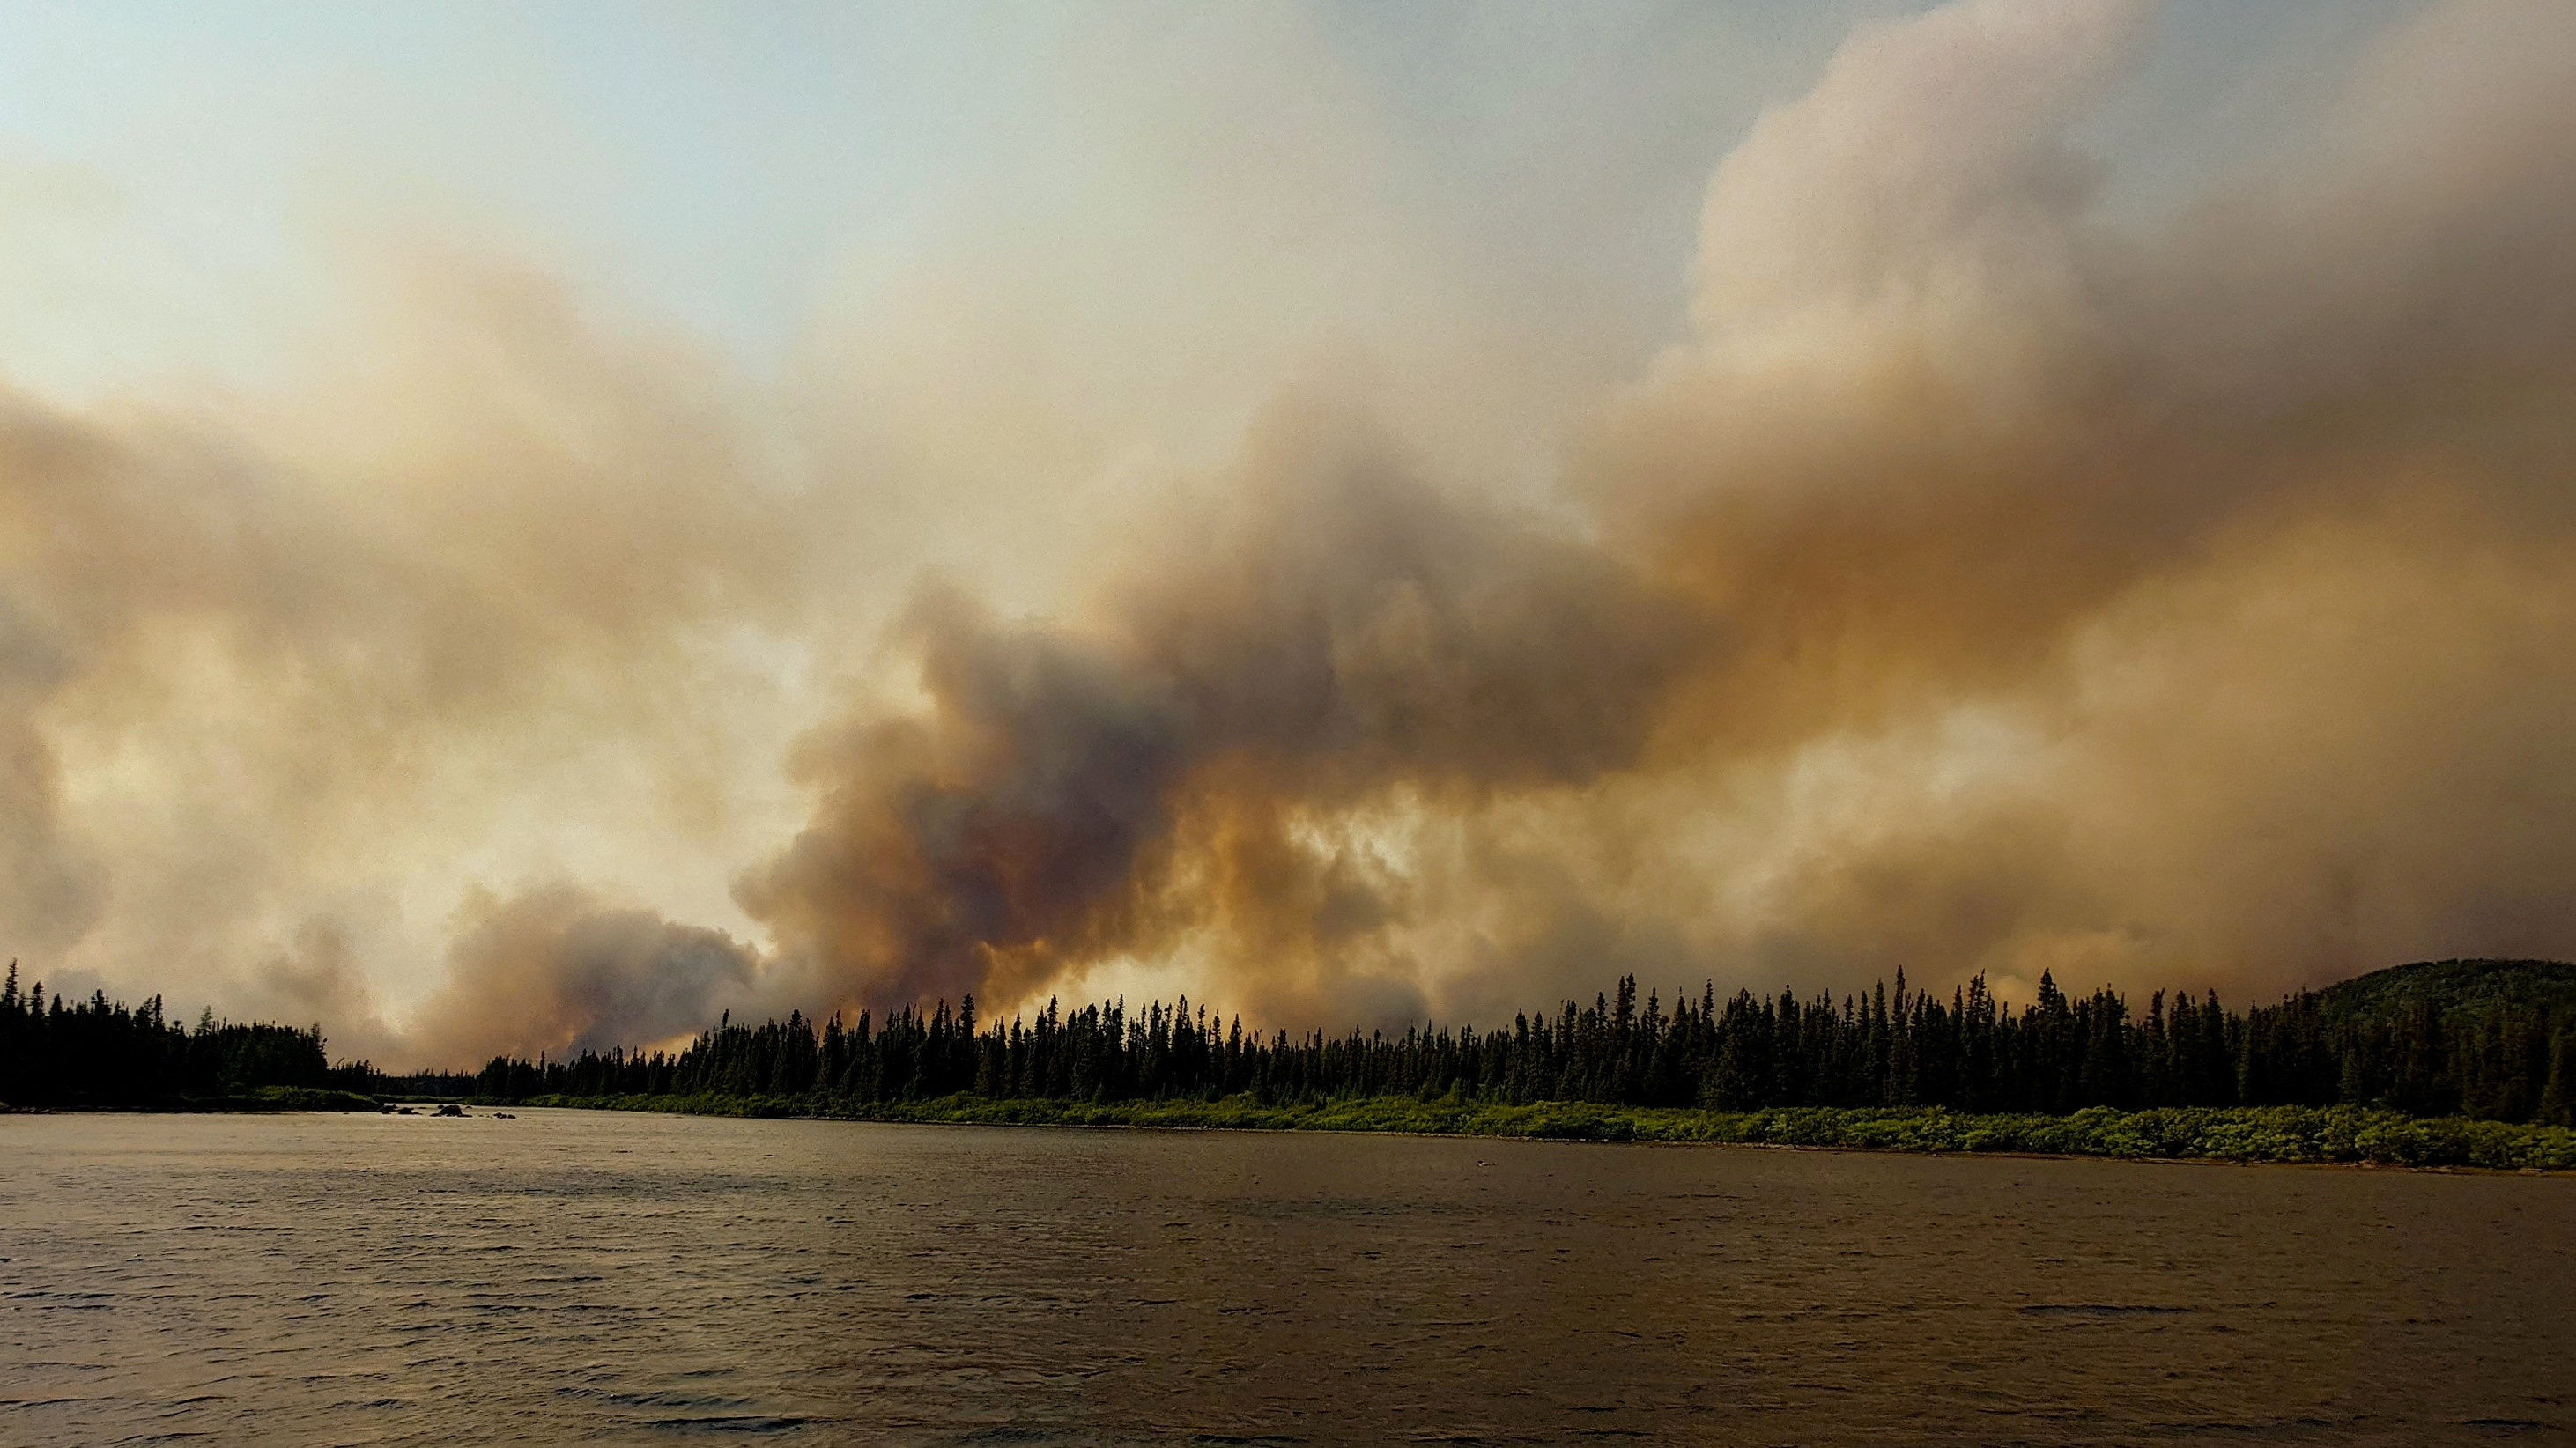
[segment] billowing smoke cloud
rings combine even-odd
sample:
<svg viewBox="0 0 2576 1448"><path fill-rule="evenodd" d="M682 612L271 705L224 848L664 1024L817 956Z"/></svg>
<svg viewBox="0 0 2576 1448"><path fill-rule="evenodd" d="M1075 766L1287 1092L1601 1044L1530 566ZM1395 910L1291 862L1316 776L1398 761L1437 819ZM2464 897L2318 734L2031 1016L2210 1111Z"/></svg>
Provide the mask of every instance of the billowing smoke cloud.
<svg viewBox="0 0 2576 1448"><path fill-rule="evenodd" d="M1398 793L1419 809L1469 808L1497 792L1580 785L1636 761L1663 692L1691 646L1691 621L1610 556L1522 521L1463 505L1410 478L1388 444L1345 416L1290 406L1267 425L1213 507L1191 510L1121 570L1086 628L1004 623L948 591L925 592L897 635L918 659L930 712L869 721L808 740L800 766L826 793L822 814L785 854L742 882L744 905L776 930L788 958L890 999L972 990L1014 999L1066 970L1110 955L1152 956L1213 925L1226 948L1257 947L1272 988L1354 988L1373 932L1398 905L1359 859L1302 844L1302 833Z"/></svg>
<svg viewBox="0 0 2576 1448"><path fill-rule="evenodd" d="M757 974L754 953L720 932L675 924L648 910L610 908L570 886L531 890L506 902L488 897L471 903L451 955L449 979L425 1007L414 1032L428 1042L476 1043L496 1052L597 1049L660 1042L702 1029L729 1003L743 1001Z"/></svg>
<svg viewBox="0 0 2576 1448"><path fill-rule="evenodd" d="M1738 632L1737 650L1689 706L1715 737L1800 768L1866 771L1873 813L1827 827L1740 938L1805 965L2184 974L2274 988L2423 954L2565 952L2576 939L2567 832L2543 821L2568 797L2570 761L2542 721L2576 690L2562 647L2576 573L2569 444L2571 256L2553 241L2576 216L2570 16L2548 6L2437 6L2383 38L2314 142L2225 187L2161 234L2123 235L2093 220L2090 177L2060 139L2123 46L2120 10L1961 6L1856 38L1811 97L1769 119L1722 170L1709 196L1696 346L1677 352L1610 420L1589 474L1614 538L1706 591Z"/></svg>
<svg viewBox="0 0 2576 1448"><path fill-rule="evenodd" d="M723 834L725 756L742 747L733 717L758 717L765 663L750 646L804 626L806 550L829 526L814 502L764 478L703 364L646 340L600 335L557 289L508 271L449 259L389 269L354 357L274 411L248 403L67 408L0 391L0 937L34 974L167 993L174 1005L324 1022L337 1048L396 1062L483 1045L433 1031L408 1044L384 1027L378 994L405 944L440 928L454 901L412 893L424 847L479 859L497 884L560 870L517 853L515 834L562 848L573 802L667 843ZM595 973L593 940L569 962Z"/></svg>
<svg viewBox="0 0 2576 1448"><path fill-rule="evenodd" d="M2154 16L2140 4L1965 2L1855 33L1807 95L1766 115L1709 182L1687 336L1595 411L1548 507L1511 508L1337 396L1277 402L1224 471L1064 571L1081 581L1050 615L1020 616L957 581L922 584L881 640L907 679L791 750L812 816L782 849L746 842L739 759L787 731L779 674L849 665L852 556L882 577L901 547L852 527L851 479L779 479L704 363L593 333L525 282L396 374L355 384L321 439L250 423L0 410L0 926L75 963L156 950L260 962L245 988L289 1008L362 1015L352 959L368 921L427 908L364 887L375 833L431 813L445 839L543 838L565 859L494 858L495 881L590 880L471 899L446 950L449 978L381 1037L426 1059L671 1037L725 1008L872 1006L970 990L1000 1009L1055 989L1182 988L1285 1025L1493 1011L1632 970L1666 982L1844 984L1878 971L2271 990L2421 955L2576 952L2576 408L2576 11L2544 3L2433 4L2380 36L2328 110L2161 220L2114 220L2111 173L2073 139L2126 73ZM664 832L767 939L704 930L706 879L658 890L609 839ZM168 813L102 828L94 800L167 786Z"/></svg>
<svg viewBox="0 0 2576 1448"><path fill-rule="evenodd" d="M2135 49L2142 6L1969 3L1856 34L1809 96L1766 117L1710 186L1691 342L1609 409L1578 461L1595 535L1499 517L1415 483L1391 449L1329 415L1273 423L1214 513L1138 552L1071 622L1007 625L948 595L927 596L905 630L929 703L810 739L801 766L828 802L793 848L743 881L743 903L854 1000L976 989L1010 1000L1100 960L1186 958L1270 1011L1329 1016L1329 1000L1499 999L1498 983L1627 963L1640 935L1662 944L1667 975L2037 974L2040 968L2279 985L2412 955L2576 945L2576 841L2562 825L2573 774L2551 719L2576 697L2570 642L2570 253L2557 241L2576 218L2576 37L2563 10L2493 6L2442 8L2387 36L2322 144L2229 187L2158 235L2123 234L2094 219L2100 175L2065 139ZM1709 874L1640 861L1586 833L1632 828Z"/></svg>

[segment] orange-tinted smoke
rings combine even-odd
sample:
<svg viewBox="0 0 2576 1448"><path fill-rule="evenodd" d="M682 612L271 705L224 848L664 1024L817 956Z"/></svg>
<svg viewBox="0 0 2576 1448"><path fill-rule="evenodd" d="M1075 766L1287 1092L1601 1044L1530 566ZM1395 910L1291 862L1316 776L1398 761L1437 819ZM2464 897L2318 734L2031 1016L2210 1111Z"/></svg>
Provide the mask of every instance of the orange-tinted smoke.
<svg viewBox="0 0 2576 1448"><path fill-rule="evenodd" d="M1193 958L1255 1002L1310 1012L1339 989L1417 1005L1582 986L1580 938L1606 963L1653 937L1669 977L1846 979L1865 969L2293 984L2407 955L2576 949L2576 846L2559 810L2511 807L2515 787L2564 803L2576 774L2547 718L2576 697L2570 500L2576 280L2576 22L2550 6L2440 6L2386 35L2319 136L2141 235L2100 220L2101 171L2066 139L2137 48L2142 6L1971 2L1856 34L1811 95L1766 117L1711 184L1691 340L1605 411L1577 457L1578 521L1516 519L1416 482L1394 450L1345 417L1285 407L1213 504L1115 563L1088 611L1062 622L1003 622L955 595L928 594L906 629L928 704L814 737L802 765L827 800L808 831L739 890L786 954L850 1002L972 991L1013 1000L1103 961ZM1731 792L1777 828L1691 871L1601 846L1602 810L1678 842ZM1372 847L1372 820L1424 838L1426 815L1465 837L1438 877ZM1484 932L1443 960L1410 945L1474 901ZM1524 893L1509 884L1555 851L1589 860Z"/></svg>

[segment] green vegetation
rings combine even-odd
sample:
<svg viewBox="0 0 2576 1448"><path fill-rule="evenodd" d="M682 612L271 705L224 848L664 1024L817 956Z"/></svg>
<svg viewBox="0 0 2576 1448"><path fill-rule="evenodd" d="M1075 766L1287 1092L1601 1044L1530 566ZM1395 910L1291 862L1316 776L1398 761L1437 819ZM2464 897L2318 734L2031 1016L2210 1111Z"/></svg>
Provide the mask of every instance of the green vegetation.
<svg viewBox="0 0 2576 1448"><path fill-rule="evenodd" d="M329 1087L263 1086L232 1094L207 1096L187 1095L118 1103L113 1109L179 1112L379 1112L384 1106L375 1096Z"/></svg>
<svg viewBox="0 0 2576 1448"><path fill-rule="evenodd" d="M257 1088L242 1096L221 1099L221 1104L213 1109L236 1110L309 1111L378 1111L382 1105L375 1096L337 1088L296 1086L267 1086Z"/></svg>
<svg viewBox="0 0 2576 1448"><path fill-rule="evenodd" d="M1562 1140L1708 1143L1922 1152L1994 1152L2242 1162L2333 1162L2505 1169L2576 1170L2576 1129L2427 1117L2351 1107L2169 1108L2132 1112L2095 1107L2067 1115L1957 1113L1941 1108L1799 1108L1735 1112L1572 1103L1509 1105L1385 1097L1267 1106L1249 1097L1102 1103L961 1096L860 1106L820 1098L701 1096L537 1097L531 1105L737 1116L816 1118L951 1124L1385 1132Z"/></svg>
<svg viewBox="0 0 2576 1448"><path fill-rule="evenodd" d="M2320 1014L2334 1022L2393 1021L2417 1009L2431 1011L2456 1032L2470 1031L2500 1019L2537 1014L2543 1016L2576 1014L2576 964L2528 960L2465 959L2425 962L2379 970L2327 987L2315 993Z"/></svg>

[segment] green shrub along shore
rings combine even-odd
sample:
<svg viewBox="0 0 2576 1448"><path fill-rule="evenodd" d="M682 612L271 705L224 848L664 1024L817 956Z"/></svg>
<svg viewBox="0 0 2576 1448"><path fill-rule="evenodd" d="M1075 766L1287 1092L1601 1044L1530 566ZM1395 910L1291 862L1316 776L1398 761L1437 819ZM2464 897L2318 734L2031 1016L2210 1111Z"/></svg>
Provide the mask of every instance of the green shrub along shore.
<svg viewBox="0 0 2576 1448"><path fill-rule="evenodd" d="M377 1112L385 1108L378 1097L329 1087L262 1086L216 1095L177 1095L106 1105L82 1103L18 1107L0 1101L0 1113L106 1110L172 1113Z"/></svg>
<svg viewBox="0 0 2576 1448"><path fill-rule="evenodd" d="M181 1099L160 1109L227 1111L342 1111L375 1112L383 1108L379 1098L368 1094L326 1087L272 1086L255 1088L239 1094L200 1100Z"/></svg>
<svg viewBox="0 0 2576 1448"><path fill-rule="evenodd" d="M1916 1152L1986 1152L2235 1162L2362 1163L2413 1167L2461 1166L2500 1170L2576 1170L2576 1129L2456 1118L2427 1118L2358 1107L2162 1108L2127 1112L2099 1106L2065 1115L1961 1113L1941 1108L1787 1108L1738 1112L1580 1103L1488 1104L1377 1097L1295 1104L1264 1104L1250 1098L1089 1103L1043 1099L999 1100L968 1095L859 1105L833 1099L698 1094L685 1096L536 1096L526 1105L735 1116L861 1120L899 1123L1380 1132L1560 1140L1723 1144Z"/></svg>

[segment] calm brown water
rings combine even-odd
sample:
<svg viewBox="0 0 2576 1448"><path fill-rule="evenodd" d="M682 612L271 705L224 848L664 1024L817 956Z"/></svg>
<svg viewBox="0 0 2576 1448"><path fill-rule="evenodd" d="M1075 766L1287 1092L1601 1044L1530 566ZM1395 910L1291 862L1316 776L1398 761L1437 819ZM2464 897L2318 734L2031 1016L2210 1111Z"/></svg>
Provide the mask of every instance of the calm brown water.
<svg viewBox="0 0 2576 1448"><path fill-rule="evenodd" d="M642 1443L704 1435L869 1443L1972 1443L2561 1441L2576 1430L2576 1180L1321 1136L920 1128L529 1111L519 1117L0 1117L0 1442Z"/></svg>

